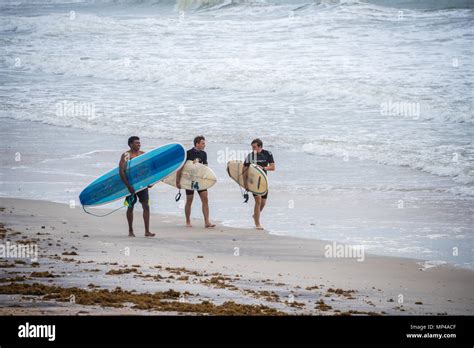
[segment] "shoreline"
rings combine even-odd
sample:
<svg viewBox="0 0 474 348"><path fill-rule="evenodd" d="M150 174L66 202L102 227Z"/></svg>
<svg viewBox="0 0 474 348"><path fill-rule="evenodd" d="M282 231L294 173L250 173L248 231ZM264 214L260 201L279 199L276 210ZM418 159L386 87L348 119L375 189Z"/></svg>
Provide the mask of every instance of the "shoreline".
<svg viewBox="0 0 474 348"><path fill-rule="evenodd" d="M213 219L212 222L216 224L216 228L223 228L233 230L240 230L261 232L274 237L294 239L303 241L308 240L313 241L327 245L334 245L348 247L359 247L356 245L342 243L334 240L313 238L312 237L281 234L266 228L262 231L259 231L252 227L238 227L229 225L222 221ZM364 255L369 255L373 257L394 258L412 261L420 265L420 269L425 267L421 264L427 264L427 268L437 267L444 265L458 269L468 270L474 273L474 269L463 267L461 265L443 261L430 261L425 259L392 255L386 255L377 253L373 253L364 251ZM161 213L151 212L150 219L151 229L153 229L153 223L152 218L161 218L165 221L173 220L182 227L185 227L182 221L185 217L181 218L181 213ZM0 202L3 200L16 200L25 201L42 202L67 206L67 203L55 201L42 200L11 197L0 197ZM136 206L139 208L134 211L134 223L138 220L142 223L141 213L136 213L142 211L139 205ZM202 228L202 219L192 217L193 224L193 228ZM106 213L117 209L105 208L102 206L92 207L96 210L99 209ZM125 213L125 209L120 209L111 215L120 215L120 212ZM352 258L358 259L357 249L351 251L355 254ZM136 237L145 237L144 235L137 234L135 230ZM77 206L73 209L81 209L81 207ZM159 233L154 236L159 238ZM212 229L205 228L207 231ZM153 239L153 237L146 237L148 238ZM101 218L100 216L94 218Z"/></svg>
<svg viewBox="0 0 474 348"><path fill-rule="evenodd" d="M295 153L280 149L278 153L278 169L271 177L271 197L262 219L263 226L273 234L332 241L355 245L363 244L372 254L417 258L422 255L425 260L450 262L464 268L474 269L471 254L472 239L470 217L474 211L471 198L453 196L448 193L450 186L449 180L404 168L399 168L350 158L347 162L337 157L323 157L302 153ZM97 177L115 166L123 148L123 138L118 135L101 135L93 131L30 122L4 119L7 141L17 144L14 150L6 147L1 154L6 160L2 168L4 174L2 196L53 201L64 203L76 200L81 190ZM240 191L225 171L225 154L247 150L247 146L210 142L206 148L211 165L219 180L210 193L209 202L213 218L230 227L243 228L251 227L252 204L242 204ZM152 213L181 215L183 200L177 203L174 199L177 189L167 185L156 185L150 192ZM164 139L160 140L143 137L143 143L150 148L160 145ZM302 163L310 163L317 171L318 175L308 176ZM32 138L17 137L26 128L38 135ZM48 140L59 132L65 136L53 145ZM458 256L453 256L452 247L459 246ZM193 216L200 217L199 209L193 209ZM21 161L16 161L16 153L22 154ZM122 202L118 202L109 208L118 208ZM399 207L401 201L404 209Z"/></svg>
<svg viewBox="0 0 474 348"><path fill-rule="evenodd" d="M413 261L420 265L421 268L427 269L444 265L457 269L461 269L471 271L474 273L474 269L453 263L439 260L429 260L425 259L393 255L386 255L378 253L367 252L363 251L365 255L371 255L376 257L391 258L396 258ZM279 231L275 231L265 228L263 232L271 236L294 239L317 241L326 245L331 244L335 244L350 247L359 247L358 245L348 244L333 240L327 239L321 239L305 236L300 236L283 234ZM150 217L161 218L167 220L171 219L176 220L178 224L182 224L180 216L183 214L173 212L161 213L152 212ZM227 229L258 231L251 227L237 227L222 221L213 219L212 221L216 224L216 228L222 227ZM67 203L56 201L30 199L11 197L0 197L0 201L4 199L9 200L19 200L41 202L63 205L67 205ZM102 206L97 206L92 209L104 211L104 213L115 210L117 208L105 208ZM192 221L200 223L202 219L191 217ZM121 210L121 209L112 215L120 214L120 212L125 212L125 209ZM135 217L134 222L137 218L141 220L141 215ZM142 211L138 204L138 211ZM77 205L75 209L81 209ZM136 237L144 237L138 235ZM357 259L357 255L353 257ZM151 225L153 225L151 220Z"/></svg>
<svg viewBox="0 0 474 348"><path fill-rule="evenodd" d="M353 258L326 258L324 252L325 246L334 242L269 234L261 231L219 225L214 229L201 228L202 221L194 219L195 228L185 228L183 219L173 216L153 213L151 217L152 232L158 234L153 238L144 238L139 230L143 227L140 210L135 211L135 238L128 237L125 217L118 213L104 218L98 218L87 215L78 207L72 209L65 204L10 198L1 198L2 243L37 243L39 250L38 264L23 260L3 259L0 265L0 298L2 315L31 314L35 313L50 314L100 314L104 309L111 314L172 314L181 313L239 315L274 315L278 314L303 315L468 315L474 314L473 297L468 290L474 287L474 272L447 264L421 270L420 260L396 257L365 254L362 263ZM105 290L113 292L116 287L137 293L124 295L132 305L115 302L116 307L93 300L92 294ZM76 303L64 303L64 297L39 297L28 294L39 287L35 283L63 288L62 294L79 291ZM148 294L167 294L171 288L174 295L170 298L144 307ZM11 290L22 293L19 302L10 300ZM112 299L118 296L108 294Z"/></svg>

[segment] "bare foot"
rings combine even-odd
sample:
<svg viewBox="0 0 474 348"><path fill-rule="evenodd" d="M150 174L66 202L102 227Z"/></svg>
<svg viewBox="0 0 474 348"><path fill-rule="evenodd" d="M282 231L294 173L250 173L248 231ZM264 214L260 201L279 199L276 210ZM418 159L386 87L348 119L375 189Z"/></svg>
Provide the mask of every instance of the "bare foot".
<svg viewBox="0 0 474 348"><path fill-rule="evenodd" d="M207 223L206 225L205 223L205 228L212 228L216 226L216 225L211 223Z"/></svg>
<svg viewBox="0 0 474 348"><path fill-rule="evenodd" d="M193 227L191 223L189 222L187 222L186 225L186 227L190 227L189 228Z"/></svg>
<svg viewBox="0 0 474 348"><path fill-rule="evenodd" d="M256 228L258 230L264 230L264 229L261 225L257 225Z"/></svg>
<svg viewBox="0 0 474 348"><path fill-rule="evenodd" d="M129 231L129 237L135 237L135 235L133 231Z"/></svg>
<svg viewBox="0 0 474 348"><path fill-rule="evenodd" d="M153 233L149 232L145 232L145 236L148 237L153 237L156 235Z"/></svg>

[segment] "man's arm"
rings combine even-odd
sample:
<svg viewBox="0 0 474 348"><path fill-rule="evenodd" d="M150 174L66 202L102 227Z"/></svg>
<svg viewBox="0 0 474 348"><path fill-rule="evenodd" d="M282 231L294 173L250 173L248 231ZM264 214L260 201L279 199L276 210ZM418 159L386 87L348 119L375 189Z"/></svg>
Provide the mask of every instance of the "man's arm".
<svg viewBox="0 0 474 348"><path fill-rule="evenodd" d="M250 165L250 153L245 160L243 164L242 176L243 176L244 187L248 192L248 169Z"/></svg>
<svg viewBox="0 0 474 348"><path fill-rule="evenodd" d="M248 166L244 166L243 169L242 173L244 185L244 187L247 191L249 190L248 185L248 168L249 168Z"/></svg>
<svg viewBox="0 0 474 348"><path fill-rule="evenodd" d="M181 180L182 172L184 168L184 166L189 159L190 155L190 151L188 150L186 153L186 160L184 164L176 173L176 187L179 189L181 189L180 180Z"/></svg>
<svg viewBox="0 0 474 348"><path fill-rule="evenodd" d="M275 163L270 163L264 168L268 171L275 171Z"/></svg>
<svg viewBox="0 0 474 348"><path fill-rule="evenodd" d="M180 183L182 172L184 166L182 167L177 171L176 176L176 187L179 189L181 189L181 187Z"/></svg>
<svg viewBox="0 0 474 348"><path fill-rule="evenodd" d="M275 163L272 152L268 151L268 164L265 169L268 171L275 171Z"/></svg>
<svg viewBox="0 0 474 348"><path fill-rule="evenodd" d="M119 164L119 172L121 179L124 183L128 189L131 194L132 194L135 192L132 186L130 185L126 176L126 171L128 155L129 154L126 153L122 154Z"/></svg>

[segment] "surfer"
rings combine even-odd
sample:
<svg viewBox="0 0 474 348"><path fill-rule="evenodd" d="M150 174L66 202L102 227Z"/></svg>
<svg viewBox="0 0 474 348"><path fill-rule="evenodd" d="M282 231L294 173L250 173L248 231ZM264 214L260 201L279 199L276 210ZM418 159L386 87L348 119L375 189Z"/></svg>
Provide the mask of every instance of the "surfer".
<svg viewBox="0 0 474 348"><path fill-rule="evenodd" d="M119 164L119 172L122 180L128 189L131 195L126 198L125 204L128 205L127 212L126 214L129 228L129 237L135 237L133 229L133 212L134 206L138 198L143 208L143 216L145 227L145 237L153 237L156 235L149 231L150 212L149 203L149 195L148 188L154 185L150 185L145 189L136 193L134 189L130 184L126 176L127 164L130 160L143 154L144 152L140 150L141 145L139 137L135 136L131 136L128 140L128 144L130 149L122 154Z"/></svg>
<svg viewBox="0 0 474 348"><path fill-rule="evenodd" d="M187 151L187 161L192 161L195 163L200 163L207 166L208 165L206 152L204 150L206 145L204 136L198 136L194 138L194 147ZM198 190L202 205L202 211L204 216L205 228L212 228L217 225L211 223L209 217L208 191L205 189L203 190ZM194 196L194 190L186 190L186 202L185 206L186 226L188 227L192 227L191 220L191 208ZM177 172L176 179L176 187L181 190L180 179L181 181L182 168Z"/></svg>
<svg viewBox="0 0 474 348"><path fill-rule="evenodd" d="M275 165L273 155L271 152L263 149L263 141L257 138L251 142L252 152L249 154L244 162L244 167L249 167L251 163L255 164L259 167L266 173L269 171L275 171ZM254 212L253 216L255 224L257 230L264 230L260 223L260 215L266 204L268 196L268 190L265 195L261 196L253 194L255 201ZM244 187L248 192L248 177L247 172L246 170L243 171Z"/></svg>

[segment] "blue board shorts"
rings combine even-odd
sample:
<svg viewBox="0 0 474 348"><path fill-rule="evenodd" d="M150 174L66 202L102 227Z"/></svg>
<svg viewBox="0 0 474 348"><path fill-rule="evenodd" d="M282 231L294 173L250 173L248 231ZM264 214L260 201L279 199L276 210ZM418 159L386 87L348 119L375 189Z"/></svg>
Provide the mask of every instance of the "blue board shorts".
<svg viewBox="0 0 474 348"><path fill-rule="evenodd" d="M128 201L129 196L126 197L125 200L124 204L128 206L129 208L133 208L133 207L137 201L137 196L139 201L139 202L143 204L148 204L149 200L149 193L148 188L138 192L134 195L131 207Z"/></svg>

